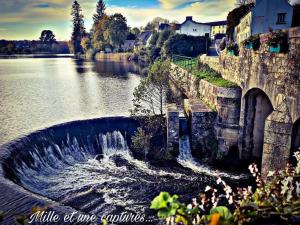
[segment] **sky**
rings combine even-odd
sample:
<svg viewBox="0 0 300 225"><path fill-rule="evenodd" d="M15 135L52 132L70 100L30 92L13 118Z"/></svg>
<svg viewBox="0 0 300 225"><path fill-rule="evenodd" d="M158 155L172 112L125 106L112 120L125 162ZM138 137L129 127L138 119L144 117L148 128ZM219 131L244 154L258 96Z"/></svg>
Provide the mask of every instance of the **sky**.
<svg viewBox="0 0 300 225"><path fill-rule="evenodd" d="M70 11L73 0L0 0L0 39L18 40L29 39L29 40L38 39L42 30L49 29L53 31L56 36L57 40L66 40L70 39L72 27ZM104 0L106 4L108 14L121 13L127 18L128 26L135 27L145 26L147 22L156 17L162 17L172 21L184 22L186 16L193 16L194 20L200 22L208 22L212 21L225 20L228 12L235 7L235 0ZM85 25L88 31L92 24L92 16L94 13L96 4L98 0L78 0L82 7L85 18Z"/></svg>

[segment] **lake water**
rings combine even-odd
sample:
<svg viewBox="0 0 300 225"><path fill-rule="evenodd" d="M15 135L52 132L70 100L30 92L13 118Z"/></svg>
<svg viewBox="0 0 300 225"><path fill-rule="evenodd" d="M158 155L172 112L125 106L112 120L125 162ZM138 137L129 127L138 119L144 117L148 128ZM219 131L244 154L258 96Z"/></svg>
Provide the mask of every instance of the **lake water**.
<svg viewBox="0 0 300 225"><path fill-rule="evenodd" d="M141 78L138 74L140 69L136 64L125 62L90 62L66 58L9 58L7 59L0 59L0 145L38 129L73 120L110 116L129 115L129 110L132 106L132 101L134 88L138 85Z"/></svg>

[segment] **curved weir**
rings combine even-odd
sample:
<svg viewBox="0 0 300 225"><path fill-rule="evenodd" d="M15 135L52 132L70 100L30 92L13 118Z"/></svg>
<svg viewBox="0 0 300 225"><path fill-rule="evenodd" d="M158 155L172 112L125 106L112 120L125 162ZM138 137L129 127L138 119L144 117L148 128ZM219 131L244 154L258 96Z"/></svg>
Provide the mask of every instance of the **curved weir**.
<svg viewBox="0 0 300 225"><path fill-rule="evenodd" d="M90 121L79 121L61 125L37 132L6 147L7 154L3 162L3 170L5 177L24 188L24 192L29 191L57 202L62 205L68 206L85 213L94 214L98 216L127 212L149 214L149 205L152 199L161 191L180 194L184 200L189 200L195 196L208 185L215 184L215 172L201 168L194 171L187 167L191 157L188 150L181 153L178 159L180 164L159 166L152 166L148 163L135 159L130 149L131 138L138 126L137 122L128 118L104 118ZM193 164L194 167L201 164Z"/></svg>

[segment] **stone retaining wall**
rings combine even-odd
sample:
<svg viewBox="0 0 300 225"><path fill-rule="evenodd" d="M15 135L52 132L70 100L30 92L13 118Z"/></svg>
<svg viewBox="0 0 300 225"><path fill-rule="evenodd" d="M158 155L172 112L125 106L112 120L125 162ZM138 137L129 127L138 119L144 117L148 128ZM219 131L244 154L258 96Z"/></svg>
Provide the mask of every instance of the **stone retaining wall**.
<svg viewBox="0 0 300 225"><path fill-rule="evenodd" d="M184 108L185 112L189 119L190 137L192 152L194 156L200 158L204 158L211 157L212 155L217 153L218 149L217 141L214 128L217 113L208 107L199 99L185 99L184 102Z"/></svg>
<svg viewBox="0 0 300 225"><path fill-rule="evenodd" d="M241 92L240 88L227 88L219 87L208 82L204 80L201 80L187 71L174 64L172 64L171 78L176 85L187 95L189 99L201 99L213 111L217 112L217 116L213 125L215 132L215 137L217 138L219 151L221 151L223 155L227 155L230 149L237 149L240 114L240 104Z"/></svg>

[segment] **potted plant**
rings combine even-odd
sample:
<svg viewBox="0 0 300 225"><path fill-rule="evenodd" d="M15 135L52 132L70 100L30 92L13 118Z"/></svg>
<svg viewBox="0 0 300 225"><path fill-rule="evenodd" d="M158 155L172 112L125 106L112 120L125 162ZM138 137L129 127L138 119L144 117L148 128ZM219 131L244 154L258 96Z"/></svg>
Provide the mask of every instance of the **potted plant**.
<svg viewBox="0 0 300 225"><path fill-rule="evenodd" d="M270 32L268 36L268 39L266 43L269 47L269 51L273 53L275 53L286 52L288 49L288 39L287 34L283 32L280 30L274 32L273 30L270 30Z"/></svg>
<svg viewBox="0 0 300 225"><path fill-rule="evenodd" d="M251 36L246 39L243 43L247 50L248 49L258 50L260 46L260 34L256 34L256 35Z"/></svg>
<svg viewBox="0 0 300 225"><path fill-rule="evenodd" d="M236 57L239 53L239 48L237 44L235 43L229 43L227 46L227 51L229 55L233 56L235 55Z"/></svg>

